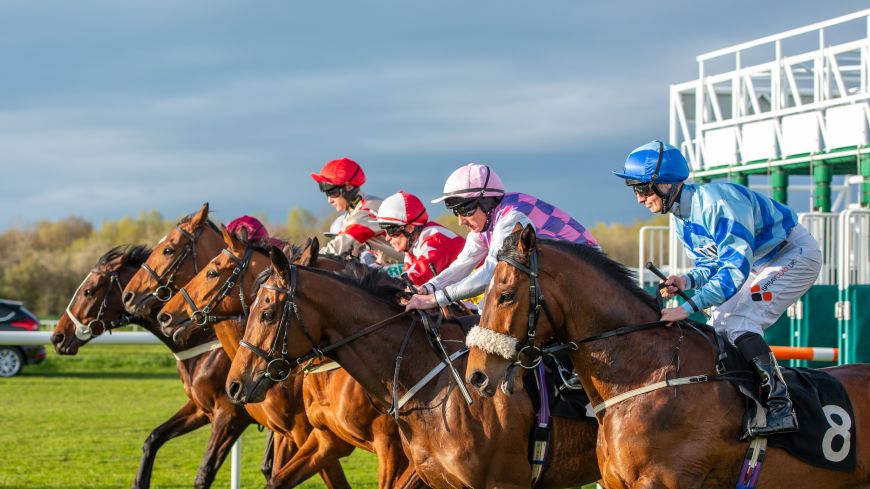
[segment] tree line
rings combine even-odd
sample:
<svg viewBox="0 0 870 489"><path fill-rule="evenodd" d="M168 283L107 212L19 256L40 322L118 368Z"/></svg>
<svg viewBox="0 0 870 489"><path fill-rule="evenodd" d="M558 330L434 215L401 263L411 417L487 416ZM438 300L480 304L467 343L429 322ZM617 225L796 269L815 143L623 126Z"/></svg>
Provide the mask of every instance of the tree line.
<svg viewBox="0 0 870 489"><path fill-rule="evenodd" d="M77 217L69 217L55 221L40 221L32 225L11 228L0 234L0 298L19 300L40 317L53 318L62 314L76 289L98 258L112 247L131 244L144 244L152 246L172 229L177 221L166 219L159 211L153 210L131 217L103 221L97 229L90 221ZM641 226L651 224L667 224L666 218L659 216L650 220L626 224L612 224L598 223L590 229L608 255L620 262L631 266L637 261L638 231ZM295 207L290 210L284 224L270 222L263 216L256 216L266 223L271 235L301 244L308 236L322 236L337 215L319 218L304 208ZM460 228L452 215L444 213L435 220L464 236L465 230Z"/></svg>

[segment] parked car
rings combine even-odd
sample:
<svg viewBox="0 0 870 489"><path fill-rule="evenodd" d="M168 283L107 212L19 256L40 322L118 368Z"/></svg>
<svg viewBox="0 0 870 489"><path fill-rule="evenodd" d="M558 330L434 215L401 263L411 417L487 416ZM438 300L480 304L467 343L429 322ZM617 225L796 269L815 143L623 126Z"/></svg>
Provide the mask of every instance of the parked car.
<svg viewBox="0 0 870 489"><path fill-rule="evenodd" d="M10 377L18 374L25 364L38 364L44 360L46 353L44 346L40 345L17 346L11 345L0 345L0 377ZM25 308L21 302L0 299L0 331L39 331L39 320L34 314Z"/></svg>

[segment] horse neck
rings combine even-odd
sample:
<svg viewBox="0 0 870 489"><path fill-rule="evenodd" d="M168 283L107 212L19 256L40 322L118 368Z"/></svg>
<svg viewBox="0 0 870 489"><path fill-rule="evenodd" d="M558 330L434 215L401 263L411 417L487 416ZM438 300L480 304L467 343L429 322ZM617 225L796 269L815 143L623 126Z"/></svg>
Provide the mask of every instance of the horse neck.
<svg viewBox="0 0 870 489"><path fill-rule="evenodd" d="M396 360L403 340L410 327L414 328L405 350L400 372L398 393L400 397L440 361L427 344L420 325L412 325L412 315L398 318L373 332L358 338L330 352L328 356L336 361L376 400L384 406L390 406L392 402L392 389ZM376 299L361 289L318 275L300 270L298 300L303 317L317 315L321 330L320 348L350 336L367 327L397 314L396 310ZM444 383L443 379L430 383L414 397L419 401L425 401L438 393ZM451 335L453 327L444 329L444 335ZM314 287L314 283L319 281L327 282ZM341 297L341 302L336 301L335 297ZM314 290L323 291L319 295Z"/></svg>
<svg viewBox="0 0 870 489"><path fill-rule="evenodd" d="M214 324L213 329L222 347L232 361L235 356L239 346L239 342L242 338L242 332L241 325L234 319L229 321L222 321Z"/></svg>
<svg viewBox="0 0 870 489"><path fill-rule="evenodd" d="M555 327L556 337L575 341L594 336L619 327L659 321L660 314L604 270L557 250L548 250L547 255L554 251L558 258L541 262L542 280L546 300L557 308L562 319ZM650 377L661 375L661 369L670 367L673 359L676 337L662 327L583 343L571 357L586 389L597 403L617 392L628 390L624 387L647 384ZM563 273L565 269L573 270L570 274Z"/></svg>

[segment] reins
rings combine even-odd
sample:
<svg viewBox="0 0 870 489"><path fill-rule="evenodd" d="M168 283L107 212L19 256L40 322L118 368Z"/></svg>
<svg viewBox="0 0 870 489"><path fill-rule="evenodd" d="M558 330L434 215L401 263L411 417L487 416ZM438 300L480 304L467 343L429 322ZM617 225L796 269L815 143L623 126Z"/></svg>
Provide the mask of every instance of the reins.
<svg viewBox="0 0 870 489"><path fill-rule="evenodd" d="M531 308L529 314L529 332L523 347L516 351L514 364L529 369L519 357L525 350L533 348L538 356L532 365L533 367L540 363L541 355L567 349L577 350L581 344L630 334L663 326L669 323L660 320L636 325L622 326L601 333L577 340L564 341L559 345L544 350L534 345L535 329L539 310L544 303L543 292L540 287L538 275L538 264L537 249L532 249L529 267L508 256L499 256L497 261L503 261L530 276ZM682 321L675 323L681 332L675 350L673 363L679 373L679 351L683 336L682 327L687 326L705 339L717 353L715 365L716 373L712 374L668 379L623 393L602 402L592 408L595 414L607 408L632 397L666 387L733 379L744 372L725 373L723 361L726 357L723 338L713 332L714 341L708 337L709 329L706 333L690 321Z"/></svg>

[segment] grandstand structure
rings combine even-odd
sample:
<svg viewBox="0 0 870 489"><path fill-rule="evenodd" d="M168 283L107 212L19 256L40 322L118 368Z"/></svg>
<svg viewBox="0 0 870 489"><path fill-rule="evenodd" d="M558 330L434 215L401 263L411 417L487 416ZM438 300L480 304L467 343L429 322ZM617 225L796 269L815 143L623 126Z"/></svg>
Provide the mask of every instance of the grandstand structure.
<svg viewBox="0 0 870 489"><path fill-rule="evenodd" d="M670 85L669 142L680 149L690 163L692 180L701 183L724 179L749 186L751 175L758 175L753 182L766 177L767 184L758 187L775 199L788 204L789 188L809 191L811 212L800 214L800 220L820 242L825 262L817 284L776 324L765 333L773 343L778 345L840 347L839 363L870 361L870 146L867 133L870 122L870 8L861 11L698 55L698 79ZM642 229L639 256L641 265L650 259L662 264L668 273L681 273L691 265L669 227L649 227ZM811 176L811 185L789 185L793 176Z"/></svg>

